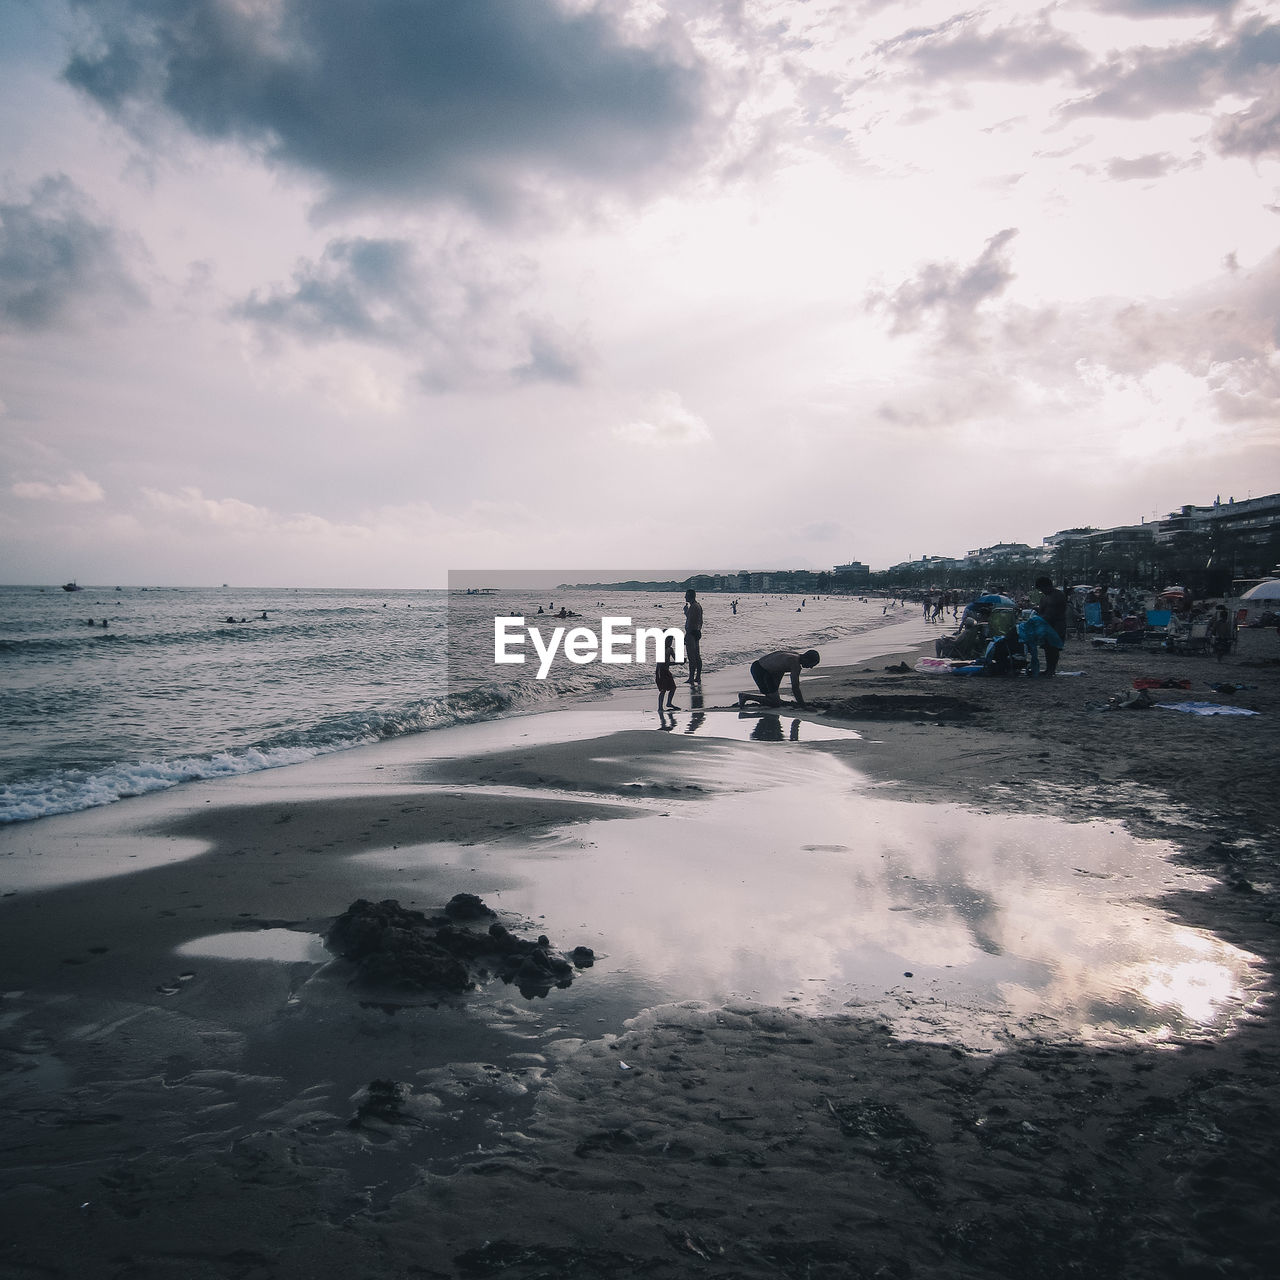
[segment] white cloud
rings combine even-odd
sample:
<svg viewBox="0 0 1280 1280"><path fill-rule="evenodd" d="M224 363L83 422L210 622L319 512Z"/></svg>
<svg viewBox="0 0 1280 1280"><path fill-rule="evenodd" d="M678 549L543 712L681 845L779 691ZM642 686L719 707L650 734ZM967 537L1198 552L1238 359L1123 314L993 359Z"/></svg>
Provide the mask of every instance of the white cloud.
<svg viewBox="0 0 1280 1280"><path fill-rule="evenodd" d="M172 493L144 486L142 493L149 506L157 513L188 529L209 528L233 535L313 538L317 537L368 538L369 530L359 524L339 523L311 513L281 513L234 498L208 498L195 486L186 486Z"/></svg>
<svg viewBox="0 0 1280 1280"><path fill-rule="evenodd" d="M709 441L712 435L704 420L685 406L678 393L665 391L655 396L643 417L614 427L613 434L618 438L633 444L655 446L662 448L681 448Z"/></svg>
<svg viewBox="0 0 1280 1280"><path fill-rule="evenodd" d="M17 497L29 500L82 504L104 502L106 495L101 485L80 472L74 472L63 482L25 481L16 482L11 485L11 492Z"/></svg>

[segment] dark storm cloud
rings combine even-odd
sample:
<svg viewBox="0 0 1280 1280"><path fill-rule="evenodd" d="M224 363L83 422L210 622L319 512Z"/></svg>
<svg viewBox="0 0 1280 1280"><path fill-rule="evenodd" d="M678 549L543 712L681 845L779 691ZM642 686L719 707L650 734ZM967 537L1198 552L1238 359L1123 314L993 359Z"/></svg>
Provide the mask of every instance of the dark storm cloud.
<svg viewBox="0 0 1280 1280"><path fill-rule="evenodd" d="M570 13L548 0L289 0L253 5L221 0L72 0L93 32L71 57L64 76L110 113L140 128L159 109L202 138L248 143L273 160L320 176L337 200L450 198L491 214L507 211L529 186L547 180L630 186L694 158L710 119L708 69L669 32L645 45L628 42L605 10Z"/></svg>
<svg viewBox="0 0 1280 1280"><path fill-rule="evenodd" d="M268 341L284 334L307 343L346 341L398 350L419 364L418 383L432 391L545 381L577 382L585 366L581 346L549 321L524 309L521 303L532 273L528 264L492 262L469 243L448 243L427 257L408 241L354 237L332 240L318 261L300 262L289 286L252 294L234 308L233 315L251 322Z"/></svg>
<svg viewBox="0 0 1280 1280"><path fill-rule="evenodd" d="M906 67L916 77L930 81L947 78L1034 81L1084 68L1089 60L1083 47L1057 30L1045 19L984 31L980 29L981 13L961 13L935 26L910 29L878 47L878 53Z"/></svg>
<svg viewBox="0 0 1280 1280"><path fill-rule="evenodd" d="M405 341L430 323L429 302L418 275L413 246L405 241L356 238L332 241L319 262L300 263L289 289L276 289L264 298L256 292L235 309L236 314L266 328L287 331L298 337L311 340L344 339L394 345Z"/></svg>
<svg viewBox="0 0 1280 1280"><path fill-rule="evenodd" d="M942 262L926 264L914 278L903 283L891 293L874 293L866 301L870 310L883 311L891 318L891 333L900 334L912 332L929 323L939 324L946 341L964 345L967 341L967 330L979 306L985 301L1000 295L1015 276L1008 260L1008 245L1018 233L1015 228L1006 228L989 239L977 259L969 265Z"/></svg>
<svg viewBox="0 0 1280 1280"><path fill-rule="evenodd" d="M45 330L97 313L108 313L142 303L142 295L126 266L122 239L115 229L96 215L92 205L71 180L61 175L41 179L24 202L0 203L0 327L32 331Z"/></svg>

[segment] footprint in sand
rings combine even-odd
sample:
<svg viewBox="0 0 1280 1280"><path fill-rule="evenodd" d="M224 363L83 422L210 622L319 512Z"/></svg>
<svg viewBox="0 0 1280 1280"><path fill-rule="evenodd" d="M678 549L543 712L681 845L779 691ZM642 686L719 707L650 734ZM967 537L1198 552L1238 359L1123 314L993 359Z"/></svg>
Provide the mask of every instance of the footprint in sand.
<svg viewBox="0 0 1280 1280"><path fill-rule="evenodd" d="M158 985L155 990L162 995L170 996L177 994L183 986L193 980L196 975L192 970L179 974L175 981Z"/></svg>

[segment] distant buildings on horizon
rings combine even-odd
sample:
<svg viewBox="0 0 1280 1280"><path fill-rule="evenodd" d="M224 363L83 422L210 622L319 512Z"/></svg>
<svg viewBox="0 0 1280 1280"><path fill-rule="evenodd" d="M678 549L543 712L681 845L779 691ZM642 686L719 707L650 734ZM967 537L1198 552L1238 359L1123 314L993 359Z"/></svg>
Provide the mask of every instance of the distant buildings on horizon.
<svg viewBox="0 0 1280 1280"><path fill-rule="evenodd" d="M1046 535L1038 547L1023 543L1000 543L971 550L962 557L920 556L874 572L860 560L838 565L829 570L743 570L733 573L695 575L681 582L616 584L633 589L674 589L688 586L703 592L742 592L817 593L829 590L849 591L870 590L872 586L919 580L922 573L942 581L954 576L968 580L985 575L1009 574L1018 576L1053 567L1079 581L1079 574L1106 564L1154 566L1187 542L1208 542L1211 560L1214 547L1229 548L1232 556L1263 551L1280 537L1280 493L1238 501L1218 498L1209 506L1186 505L1158 520L1109 528L1075 527ZM1276 558L1273 554L1266 568L1270 569Z"/></svg>
<svg viewBox="0 0 1280 1280"><path fill-rule="evenodd" d="M1280 560L1280 493L1242 500L1216 498L1210 506L1185 505L1162 519L1109 528L1075 527L1046 535L1038 547L1023 543L1000 543L971 550L962 557L920 556L874 572L860 560L838 565L829 570L769 569L693 575L685 579L561 584L563 589L676 591L691 588L704 593L798 593L851 592L930 584L938 588L949 581L971 583L981 578L1029 579L1029 575L1042 571L1077 582L1087 580L1090 574L1133 573L1135 569L1151 575L1176 564L1179 551L1208 547L1208 570L1221 557L1215 576L1235 577L1239 564L1265 574Z"/></svg>
<svg viewBox="0 0 1280 1280"><path fill-rule="evenodd" d="M1190 539L1204 538L1212 543L1232 544L1236 549L1263 546L1280 536L1280 493L1236 502L1232 496L1224 502L1218 496L1210 506L1185 505L1163 519L1102 529L1087 526L1064 529L1043 538L1040 548L1021 543L1002 543L969 551L963 558L927 556L895 564L883 572L889 577L906 573L917 574L923 566L940 572L1023 568L1057 562L1096 563L1108 561L1131 563L1158 558L1160 552L1169 550Z"/></svg>

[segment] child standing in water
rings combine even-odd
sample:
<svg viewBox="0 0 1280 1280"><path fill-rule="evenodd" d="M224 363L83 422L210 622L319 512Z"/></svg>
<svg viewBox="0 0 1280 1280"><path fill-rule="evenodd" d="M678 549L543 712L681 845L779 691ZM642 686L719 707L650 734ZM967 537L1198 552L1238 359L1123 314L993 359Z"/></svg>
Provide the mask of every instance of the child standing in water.
<svg viewBox="0 0 1280 1280"><path fill-rule="evenodd" d="M658 693L658 709L660 713L664 710L663 701L665 696L667 710L675 710L673 699L676 687L675 680L671 668L675 661L674 638L669 634L665 640L663 659L656 663L655 674L655 681Z"/></svg>

